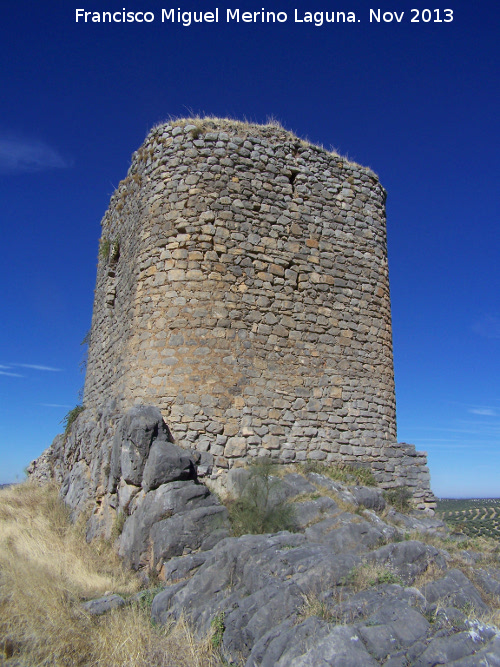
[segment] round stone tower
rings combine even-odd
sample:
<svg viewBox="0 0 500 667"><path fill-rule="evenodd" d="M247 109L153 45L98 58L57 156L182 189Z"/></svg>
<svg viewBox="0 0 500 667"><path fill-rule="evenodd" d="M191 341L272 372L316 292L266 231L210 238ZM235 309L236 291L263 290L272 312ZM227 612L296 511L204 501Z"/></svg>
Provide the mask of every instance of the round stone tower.
<svg viewBox="0 0 500 667"><path fill-rule="evenodd" d="M129 173L115 193L103 221L84 399L86 406L95 409L114 398L119 410L140 402L160 406L177 442L213 454L218 465L227 466L244 457L269 456L285 461L312 459L368 462L380 480L388 482L394 477L395 405L385 218L385 191L372 171L298 138L279 127L253 125L227 120L182 120L155 127L133 157Z"/></svg>

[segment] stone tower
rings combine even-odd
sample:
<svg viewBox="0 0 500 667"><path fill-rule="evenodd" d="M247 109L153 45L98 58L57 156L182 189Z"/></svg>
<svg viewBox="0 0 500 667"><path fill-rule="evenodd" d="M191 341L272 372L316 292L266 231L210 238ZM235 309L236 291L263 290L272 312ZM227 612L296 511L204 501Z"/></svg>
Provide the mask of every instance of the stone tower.
<svg viewBox="0 0 500 667"><path fill-rule="evenodd" d="M103 219L96 289L84 395L85 407L95 409L112 399L120 411L140 402L159 406L177 443L213 454L218 465L226 467L243 458L269 456L287 462L309 459L368 463L383 486L410 483L422 498L426 495L425 458L410 446L396 444L395 402L385 218L385 192L373 171L303 141L279 127L253 125L227 120L182 120L154 128L134 156L127 177L120 184Z"/></svg>

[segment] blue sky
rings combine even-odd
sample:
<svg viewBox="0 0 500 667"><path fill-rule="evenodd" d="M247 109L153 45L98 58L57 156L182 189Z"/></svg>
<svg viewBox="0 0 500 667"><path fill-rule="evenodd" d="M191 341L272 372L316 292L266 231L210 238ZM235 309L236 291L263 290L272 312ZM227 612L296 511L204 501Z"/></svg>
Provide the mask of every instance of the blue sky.
<svg viewBox="0 0 500 667"><path fill-rule="evenodd" d="M209 114L263 122L272 115L289 130L374 169L388 191L387 214L399 439L428 452L434 491L440 496L500 496L500 302L498 209L499 7L494 1L379 4L356 0L346 4L274 1L263 5L266 11L286 11L289 20L282 24L225 23L226 8L259 11L264 3L190 2L172 5L157 2L70 4L65 0L37 3L20 0L5 7L0 24L0 196L2 313L0 331L0 483L23 478L23 468L51 442L66 412L77 403L84 377L79 368L83 350L80 344L90 326L100 223L113 191L128 169L131 153L139 147L151 126L174 115ZM75 23L75 9L121 12L124 5L127 11L153 11L153 23ZM220 12L220 23L185 26L161 22L161 8ZM301 17L305 11L354 11L356 23L294 23L294 8ZM433 8L432 18L445 18L444 9L453 7L453 22L410 22L414 11ZM401 22L369 22L369 8L405 13Z"/></svg>

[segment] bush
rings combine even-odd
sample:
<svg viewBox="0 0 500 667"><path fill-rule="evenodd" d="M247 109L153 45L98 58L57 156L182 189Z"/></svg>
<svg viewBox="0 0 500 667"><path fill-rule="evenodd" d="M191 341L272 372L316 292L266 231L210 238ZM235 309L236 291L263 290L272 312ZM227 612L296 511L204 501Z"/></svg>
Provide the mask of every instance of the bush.
<svg viewBox="0 0 500 667"><path fill-rule="evenodd" d="M294 507L288 503L281 492L282 481L272 475L274 466L270 460L264 459L251 464L250 469L250 477L240 497L236 499L229 499L225 501L228 511L234 535L275 533L284 530L294 531Z"/></svg>
<svg viewBox="0 0 500 667"><path fill-rule="evenodd" d="M384 499L397 510L402 513L408 513L412 508L412 492L405 486L401 486L384 492Z"/></svg>

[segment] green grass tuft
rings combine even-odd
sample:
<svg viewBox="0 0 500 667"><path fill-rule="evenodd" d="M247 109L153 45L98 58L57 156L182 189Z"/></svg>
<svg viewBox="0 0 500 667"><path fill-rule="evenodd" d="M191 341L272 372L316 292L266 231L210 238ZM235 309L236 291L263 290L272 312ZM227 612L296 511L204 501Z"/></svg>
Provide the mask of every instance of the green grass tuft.
<svg viewBox="0 0 500 667"><path fill-rule="evenodd" d="M64 425L64 438L66 439L70 432L71 428L73 424L76 420L79 415L85 410L85 406L80 404L76 406L68 412L64 418L61 423Z"/></svg>

